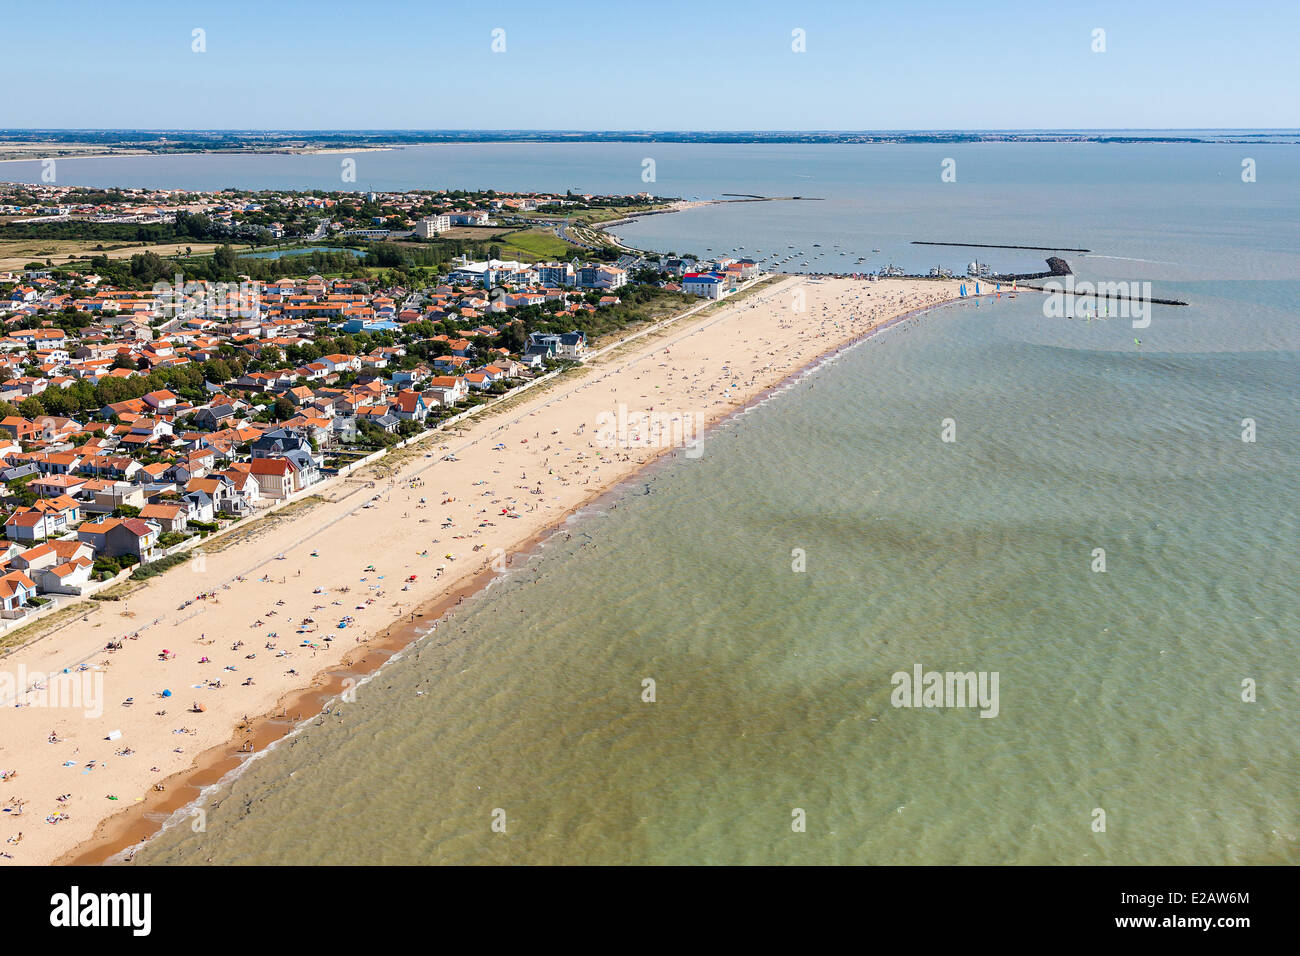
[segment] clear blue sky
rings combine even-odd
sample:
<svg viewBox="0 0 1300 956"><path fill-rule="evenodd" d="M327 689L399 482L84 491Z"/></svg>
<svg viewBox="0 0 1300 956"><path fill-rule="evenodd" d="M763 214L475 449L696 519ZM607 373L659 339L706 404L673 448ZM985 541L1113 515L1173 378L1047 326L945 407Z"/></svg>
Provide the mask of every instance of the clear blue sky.
<svg viewBox="0 0 1300 956"><path fill-rule="evenodd" d="M357 0L222 2L8 0L3 21L6 45L0 127L220 129L775 129L1300 128L1300 2L1043 2L894 2L793 0L719 3L648 0L484 2ZM207 53L190 52L194 28L206 30ZM806 53L791 52L792 29L806 31ZM1106 53L1091 52L1093 29L1106 30ZM493 29L505 30L505 53L491 52Z"/></svg>

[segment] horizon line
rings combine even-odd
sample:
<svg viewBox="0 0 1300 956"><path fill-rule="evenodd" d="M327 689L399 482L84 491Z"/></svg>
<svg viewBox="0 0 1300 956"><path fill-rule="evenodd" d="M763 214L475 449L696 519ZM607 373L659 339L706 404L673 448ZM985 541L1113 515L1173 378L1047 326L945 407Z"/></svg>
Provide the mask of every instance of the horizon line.
<svg viewBox="0 0 1300 956"><path fill-rule="evenodd" d="M1235 127L1001 127L944 127L808 129L747 129L593 128L505 128L325 127L313 128L267 127L190 128L136 126L114 127L51 127L0 127L0 132L65 132L251 133L530 133L625 134L629 133L718 134L739 134L743 133L782 134L930 133L939 132L984 133L1090 133L1113 132L1277 132L1300 133L1300 127L1270 126Z"/></svg>

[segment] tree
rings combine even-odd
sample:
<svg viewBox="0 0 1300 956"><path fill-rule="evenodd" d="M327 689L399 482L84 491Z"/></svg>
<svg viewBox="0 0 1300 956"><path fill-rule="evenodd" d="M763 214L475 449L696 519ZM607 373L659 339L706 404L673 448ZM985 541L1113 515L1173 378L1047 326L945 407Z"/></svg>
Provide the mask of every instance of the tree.
<svg viewBox="0 0 1300 956"><path fill-rule="evenodd" d="M151 285L156 282L171 277L173 273L172 265L156 253L150 251L132 255L129 262L130 276L143 285Z"/></svg>
<svg viewBox="0 0 1300 956"><path fill-rule="evenodd" d="M498 339L500 346L507 349L513 353L522 353L527 346L527 337L522 323L511 322L504 327Z"/></svg>
<svg viewBox="0 0 1300 956"><path fill-rule="evenodd" d="M282 421L289 419L295 414L295 408L292 402L285 395L280 395L275 398L274 405L274 411L277 420Z"/></svg>
<svg viewBox="0 0 1300 956"><path fill-rule="evenodd" d="M66 416L80 408L74 396L57 386L46 389L42 394L40 401L47 414L59 416Z"/></svg>
<svg viewBox="0 0 1300 956"><path fill-rule="evenodd" d="M29 475L9 481L7 490L9 495L14 498L24 507L31 507L40 496L35 491L27 488L28 483L34 479L36 475Z"/></svg>
<svg viewBox="0 0 1300 956"><path fill-rule="evenodd" d="M211 382L219 384L230 380L232 377L231 371L226 362L221 359L213 359L203 363L203 373L205 380Z"/></svg>
<svg viewBox="0 0 1300 956"><path fill-rule="evenodd" d="M234 248L229 245L221 245L213 252L213 267L219 275L232 275L235 271L235 265L237 257Z"/></svg>
<svg viewBox="0 0 1300 956"><path fill-rule="evenodd" d="M26 398L20 403L19 408L20 413L25 417L31 419L47 414L45 408L39 397L33 395Z"/></svg>

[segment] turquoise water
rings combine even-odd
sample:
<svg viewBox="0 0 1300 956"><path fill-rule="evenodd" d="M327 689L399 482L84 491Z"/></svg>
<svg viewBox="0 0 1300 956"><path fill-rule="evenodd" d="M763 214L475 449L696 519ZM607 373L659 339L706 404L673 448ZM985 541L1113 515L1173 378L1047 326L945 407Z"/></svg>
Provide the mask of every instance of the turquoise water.
<svg viewBox="0 0 1300 956"><path fill-rule="evenodd" d="M1164 186L1135 166L1125 182L1057 189L1054 204L952 209L920 201L893 226L899 236L980 223L994 235L1060 235L1095 251L1077 264L1084 276L1151 278L1155 291L1193 304L1155 309L1151 325L1046 318L1038 295L948 306L872 338L707 436L702 458L669 460L571 524L569 532L387 668L335 716L304 729L215 796L206 834L170 829L136 857L147 863L1078 863L1190 864L1296 862L1300 815L1294 667L1300 636L1300 560L1294 502L1300 479L1298 180L1246 195L1195 180L1216 161L1201 155ZM792 228L885 248L831 203L733 205L645 221L670 242L706 221L734 244L764 246ZM999 715L987 720L973 710L893 708L891 675L919 664L926 670L998 672ZM807 832L791 831L793 809L807 812ZM1257 441L1242 442L1242 419L1256 421ZM656 703L641 701L643 679L656 681ZM940 441L942 420L955 421L956 442ZM494 809L506 811L506 833L490 829ZM1245 678L1257 682L1258 700L1242 702ZM1105 549L1106 573L1092 570L1094 548ZM1091 829L1096 808L1106 811L1106 833ZM792 550L806 553L806 571L792 571ZM843 204L873 208L865 192Z"/></svg>

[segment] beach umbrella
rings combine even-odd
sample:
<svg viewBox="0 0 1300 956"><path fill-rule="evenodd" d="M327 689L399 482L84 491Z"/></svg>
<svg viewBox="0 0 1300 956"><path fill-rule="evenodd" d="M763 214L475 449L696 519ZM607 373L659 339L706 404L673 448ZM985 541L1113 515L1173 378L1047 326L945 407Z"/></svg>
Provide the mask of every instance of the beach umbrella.
<svg viewBox="0 0 1300 956"><path fill-rule="evenodd" d="M168 689L164 689L162 692L162 696L165 698L170 697L173 693Z"/></svg>

